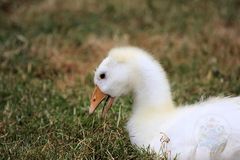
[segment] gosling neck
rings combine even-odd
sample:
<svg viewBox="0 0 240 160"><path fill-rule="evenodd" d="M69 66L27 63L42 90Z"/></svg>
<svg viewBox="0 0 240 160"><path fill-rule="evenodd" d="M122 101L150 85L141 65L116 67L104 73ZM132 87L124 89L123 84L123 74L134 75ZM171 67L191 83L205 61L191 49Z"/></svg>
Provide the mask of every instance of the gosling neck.
<svg viewBox="0 0 240 160"><path fill-rule="evenodd" d="M134 111L142 111L146 109L147 111L150 107L151 108L155 110L164 111L174 110L174 105L171 94L170 87L165 71L162 68L157 62L153 61L154 62L148 63L146 61L145 65L140 65L141 69L138 70L137 74L136 74L138 78L135 77L134 85L133 83L134 89Z"/></svg>

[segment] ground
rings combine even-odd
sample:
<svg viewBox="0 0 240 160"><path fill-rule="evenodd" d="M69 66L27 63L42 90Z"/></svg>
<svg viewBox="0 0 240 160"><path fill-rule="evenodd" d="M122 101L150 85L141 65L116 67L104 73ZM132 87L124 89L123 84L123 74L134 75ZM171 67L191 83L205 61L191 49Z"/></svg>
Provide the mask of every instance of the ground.
<svg viewBox="0 0 240 160"><path fill-rule="evenodd" d="M182 0L162 1L145 0L117 1L105 0L101 1L95 0L71 0L67 1L61 0L2 0L0 4L0 155L1 159L122 159L153 159L157 156L146 151L140 150L131 144L124 126L130 114L132 100L131 96L120 98L108 114L107 119L100 119L100 109L92 116L88 115L89 98L93 87L93 71L112 46L126 45L138 46L152 53L166 69L170 81L174 99L177 105L193 103L205 98L215 96L231 96L240 95L240 4L238 0Z"/></svg>

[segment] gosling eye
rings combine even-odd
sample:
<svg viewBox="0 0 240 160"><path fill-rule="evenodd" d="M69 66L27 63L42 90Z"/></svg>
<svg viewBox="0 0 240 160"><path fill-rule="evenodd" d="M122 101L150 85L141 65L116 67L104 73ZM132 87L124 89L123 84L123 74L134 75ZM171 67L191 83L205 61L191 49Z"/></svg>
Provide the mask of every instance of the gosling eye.
<svg viewBox="0 0 240 160"><path fill-rule="evenodd" d="M105 79L106 78L106 74L105 73L101 73L99 77L101 78L99 79Z"/></svg>

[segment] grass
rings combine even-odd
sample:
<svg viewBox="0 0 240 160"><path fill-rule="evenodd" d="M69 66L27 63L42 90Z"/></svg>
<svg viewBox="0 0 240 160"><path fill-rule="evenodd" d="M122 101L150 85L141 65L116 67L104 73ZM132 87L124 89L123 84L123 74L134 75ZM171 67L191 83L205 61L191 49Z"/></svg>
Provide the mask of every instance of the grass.
<svg viewBox="0 0 240 160"><path fill-rule="evenodd" d="M153 53L167 71L171 82L175 104L193 103L202 98L219 95L240 95L240 14L240 3L236 0L215 0L211 1L203 0L160 1L144 0L127 2L106 0L99 2L95 0L86 1L82 0L78 1L73 0L67 1L60 0L56 1L46 0L37 1L23 0L18 1L6 0L0 3L0 118L0 159L149 159L153 159L157 156L147 151L140 150L131 144L124 126L129 116L132 101L131 97L120 98L105 120L100 118L100 110L93 116L88 115L89 98L93 85L92 78L94 69L112 46L123 45L136 45Z"/></svg>

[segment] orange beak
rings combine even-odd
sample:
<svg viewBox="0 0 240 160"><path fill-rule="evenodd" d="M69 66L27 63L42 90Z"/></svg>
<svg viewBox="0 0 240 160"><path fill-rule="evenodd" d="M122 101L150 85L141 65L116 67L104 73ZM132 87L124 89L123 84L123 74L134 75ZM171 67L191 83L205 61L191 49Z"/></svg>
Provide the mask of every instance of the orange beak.
<svg viewBox="0 0 240 160"><path fill-rule="evenodd" d="M100 104L100 103L106 99L107 104L105 106L102 111L102 116L105 117L106 115L106 114L111 107L113 103L114 99L114 97L112 97L104 93L100 90L98 86L95 86L95 88L92 95L90 102L91 102L89 110L89 114L92 114L95 110Z"/></svg>

